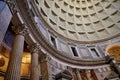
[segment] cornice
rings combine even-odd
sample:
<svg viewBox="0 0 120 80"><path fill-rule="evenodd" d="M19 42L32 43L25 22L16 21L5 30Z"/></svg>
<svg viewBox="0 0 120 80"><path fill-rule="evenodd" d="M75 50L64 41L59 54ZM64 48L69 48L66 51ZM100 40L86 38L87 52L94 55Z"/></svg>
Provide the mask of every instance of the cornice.
<svg viewBox="0 0 120 80"><path fill-rule="evenodd" d="M59 61L72 65L77 66L81 66L85 67L84 66L88 67L93 66L102 66L106 64L107 62L105 58L104 58L97 60L84 60L76 58L77 59L69 57L64 55L64 53L62 53L55 48L51 45L50 44L45 38L40 31L39 27L37 26L33 18L31 13L30 12L27 2L27 0L22 0L24 1L18 0L16 0L17 5L19 9L21 15L24 21L24 22L29 30L29 31L32 36L41 47L45 50L53 57L58 60L61 60ZM27 42L29 39L25 39L27 40L25 41ZM31 37L26 36L28 37L27 38L29 38ZM31 39L30 40L33 40Z"/></svg>

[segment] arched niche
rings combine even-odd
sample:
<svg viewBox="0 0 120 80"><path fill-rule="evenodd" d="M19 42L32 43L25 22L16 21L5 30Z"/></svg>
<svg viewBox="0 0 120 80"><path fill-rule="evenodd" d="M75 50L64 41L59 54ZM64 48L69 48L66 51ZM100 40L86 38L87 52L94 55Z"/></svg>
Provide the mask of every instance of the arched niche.
<svg viewBox="0 0 120 80"><path fill-rule="evenodd" d="M114 55L114 59L116 60L120 60L120 43L117 43L109 45L106 49L106 52L110 55Z"/></svg>

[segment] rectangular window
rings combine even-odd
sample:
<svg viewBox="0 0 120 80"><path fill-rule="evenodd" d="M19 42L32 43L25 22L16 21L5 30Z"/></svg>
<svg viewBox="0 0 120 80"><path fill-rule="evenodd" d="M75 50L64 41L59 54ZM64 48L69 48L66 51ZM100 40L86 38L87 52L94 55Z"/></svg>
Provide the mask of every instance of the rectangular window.
<svg viewBox="0 0 120 80"><path fill-rule="evenodd" d="M55 46L56 48L56 43L55 38L51 36L51 41L54 47Z"/></svg>
<svg viewBox="0 0 120 80"><path fill-rule="evenodd" d="M99 67L98 72L100 72L101 74L102 71L101 67L100 69Z"/></svg>
<svg viewBox="0 0 120 80"><path fill-rule="evenodd" d="M71 47L71 49L73 53L74 56L78 57L78 55L75 47Z"/></svg>
<svg viewBox="0 0 120 80"><path fill-rule="evenodd" d="M99 55L95 48L91 48L92 53L93 57L99 57Z"/></svg>

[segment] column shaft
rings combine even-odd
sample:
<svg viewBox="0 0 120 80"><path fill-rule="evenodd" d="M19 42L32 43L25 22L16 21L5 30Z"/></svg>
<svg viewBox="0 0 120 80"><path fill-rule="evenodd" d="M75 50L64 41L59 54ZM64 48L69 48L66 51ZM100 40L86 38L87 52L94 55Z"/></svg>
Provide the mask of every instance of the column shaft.
<svg viewBox="0 0 120 80"><path fill-rule="evenodd" d="M53 80L52 77L50 66L49 60L49 56L47 55L43 55L45 56L41 58L41 68L42 80Z"/></svg>
<svg viewBox="0 0 120 80"><path fill-rule="evenodd" d="M81 76L79 72L79 70L76 71L77 75L77 78L78 80L82 80Z"/></svg>
<svg viewBox="0 0 120 80"><path fill-rule="evenodd" d="M88 75L88 70L84 70L86 71L86 75L88 80L91 80L89 73Z"/></svg>
<svg viewBox="0 0 120 80"><path fill-rule="evenodd" d="M20 76L21 66L22 56L23 52L24 40L24 36L19 34L15 36L14 42L10 56L10 57L7 70L5 76L5 80L20 80Z"/></svg>
<svg viewBox="0 0 120 80"><path fill-rule="evenodd" d="M38 61L38 53L35 52L31 54L31 73L30 80L39 80L39 74Z"/></svg>

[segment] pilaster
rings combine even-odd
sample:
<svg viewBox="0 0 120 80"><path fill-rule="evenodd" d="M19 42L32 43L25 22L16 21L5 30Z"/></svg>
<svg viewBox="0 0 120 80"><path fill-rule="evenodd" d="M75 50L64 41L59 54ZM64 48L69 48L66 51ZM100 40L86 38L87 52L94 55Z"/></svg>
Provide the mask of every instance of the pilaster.
<svg viewBox="0 0 120 80"><path fill-rule="evenodd" d="M39 75L40 71L39 73L40 69L39 71L38 57L38 52L40 48L38 44L37 43L33 43L35 44L32 44L29 48L31 52L31 69L30 80L39 80Z"/></svg>

